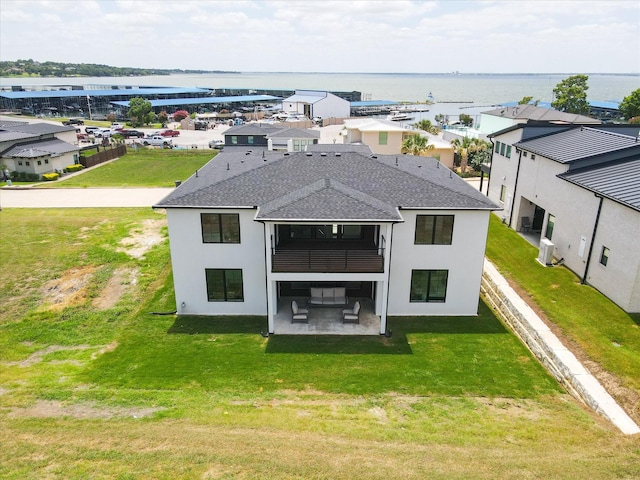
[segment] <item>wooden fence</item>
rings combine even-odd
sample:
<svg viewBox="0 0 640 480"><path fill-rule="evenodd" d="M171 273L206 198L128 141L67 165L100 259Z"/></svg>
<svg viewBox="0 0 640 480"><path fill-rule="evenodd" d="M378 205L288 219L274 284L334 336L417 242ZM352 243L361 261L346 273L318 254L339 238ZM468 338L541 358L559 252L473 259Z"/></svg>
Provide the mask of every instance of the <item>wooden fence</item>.
<svg viewBox="0 0 640 480"><path fill-rule="evenodd" d="M98 146L99 150L96 154L86 157L81 154L78 161L86 168L88 168L122 156L126 154L127 150L125 145L119 145L115 146Z"/></svg>

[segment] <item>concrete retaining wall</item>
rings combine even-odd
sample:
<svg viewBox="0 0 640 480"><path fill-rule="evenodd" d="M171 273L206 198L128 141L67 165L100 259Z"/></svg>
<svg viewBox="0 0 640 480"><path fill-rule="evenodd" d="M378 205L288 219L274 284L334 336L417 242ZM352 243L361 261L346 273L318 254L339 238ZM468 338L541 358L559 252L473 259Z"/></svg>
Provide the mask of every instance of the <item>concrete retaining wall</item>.
<svg viewBox="0 0 640 480"><path fill-rule="evenodd" d="M578 360L562 343L540 318L508 284L492 263L485 260L481 291L489 303L498 311L505 322L545 367L569 393L609 420L625 434L639 434L640 428L634 422L606 391L594 376L590 374Z"/></svg>

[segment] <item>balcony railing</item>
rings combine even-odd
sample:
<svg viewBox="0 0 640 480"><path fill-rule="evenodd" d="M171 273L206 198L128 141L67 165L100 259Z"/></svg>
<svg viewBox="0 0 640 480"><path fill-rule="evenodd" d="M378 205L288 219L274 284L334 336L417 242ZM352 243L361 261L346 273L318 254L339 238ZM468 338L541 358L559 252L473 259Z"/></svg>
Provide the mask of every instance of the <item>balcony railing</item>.
<svg viewBox="0 0 640 480"><path fill-rule="evenodd" d="M279 249L272 249L272 272L318 272L337 273L341 272L356 273L380 273L384 271L384 248L370 249Z"/></svg>

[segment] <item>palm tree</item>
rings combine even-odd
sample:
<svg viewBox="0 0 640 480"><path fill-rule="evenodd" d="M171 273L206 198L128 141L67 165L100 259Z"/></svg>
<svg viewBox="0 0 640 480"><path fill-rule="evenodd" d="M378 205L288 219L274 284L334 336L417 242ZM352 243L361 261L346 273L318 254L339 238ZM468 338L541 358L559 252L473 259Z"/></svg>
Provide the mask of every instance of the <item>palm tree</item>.
<svg viewBox="0 0 640 480"><path fill-rule="evenodd" d="M423 119L413 125L417 128L425 131L432 134L436 135L440 132L440 128L437 128L439 127L433 125L430 120L426 119Z"/></svg>
<svg viewBox="0 0 640 480"><path fill-rule="evenodd" d="M434 150L434 145L428 143L428 138L424 137L419 134L414 134L403 140L401 152L410 154L416 156L426 156L430 150Z"/></svg>
<svg viewBox="0 0 640 480"><path fill-rule="evenodd" d="M476 138L463 137L462 141L457 138L451 141L451 144L454 148L455 153L460 156L461 162L460 167L461 173L466 173L468 169L468 159L470 154L481 151L485 151L487 148L486 142L483 141Z"/></svg>

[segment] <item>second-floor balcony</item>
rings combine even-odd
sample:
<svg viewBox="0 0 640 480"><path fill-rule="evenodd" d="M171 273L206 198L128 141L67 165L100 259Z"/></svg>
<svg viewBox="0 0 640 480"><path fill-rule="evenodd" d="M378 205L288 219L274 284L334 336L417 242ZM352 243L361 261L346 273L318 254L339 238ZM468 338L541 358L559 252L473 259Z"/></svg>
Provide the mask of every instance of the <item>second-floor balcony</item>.
<svg viewBox="0 0 640 480"><path fill-rule="evenodd" d="M272 250L272 272L317 272L338 273L342 272L355 273L379 273L384 271L384 250L379 248L369 249L353 249L341 248L337 245L332 248L277 248Z"/></svg>

